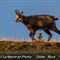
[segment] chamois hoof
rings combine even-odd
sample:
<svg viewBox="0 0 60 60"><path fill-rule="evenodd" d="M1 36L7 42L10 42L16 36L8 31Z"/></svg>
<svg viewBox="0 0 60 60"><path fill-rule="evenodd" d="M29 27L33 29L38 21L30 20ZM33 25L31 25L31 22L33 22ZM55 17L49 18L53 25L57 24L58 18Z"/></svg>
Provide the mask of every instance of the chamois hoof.
<svg viewBox="0 0 60 60"><path fill-rule="evenodd" d="M36 42L36 39L32 39L32 42Z"/></svg>
<svg viewBox="0 0 60 60"><path fill-rule="evenodd" d="M48 40L46 41L50 42L50 40Z"/></svg>

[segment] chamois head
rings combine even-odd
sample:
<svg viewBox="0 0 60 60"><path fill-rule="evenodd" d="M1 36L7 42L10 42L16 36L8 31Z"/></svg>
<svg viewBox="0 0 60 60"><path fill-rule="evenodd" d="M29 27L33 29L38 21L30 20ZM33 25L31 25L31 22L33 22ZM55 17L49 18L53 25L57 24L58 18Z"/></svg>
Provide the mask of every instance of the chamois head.
<svg viewBox="0 0 60 60"><path fill-rule="evenodd" d="M23 20L22 16L23 12L24 11L20 12L17 10L15 10L16 16L15 20L16 18L16 22L22 22L22 18Z"/></svg>

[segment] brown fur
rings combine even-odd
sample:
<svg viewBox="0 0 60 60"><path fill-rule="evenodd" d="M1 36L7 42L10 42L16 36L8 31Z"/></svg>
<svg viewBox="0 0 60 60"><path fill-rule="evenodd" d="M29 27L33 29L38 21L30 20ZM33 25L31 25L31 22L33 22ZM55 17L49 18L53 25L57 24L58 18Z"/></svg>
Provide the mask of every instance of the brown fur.
<svg viewBox="0 0 60 60"><path fill-rule="evenodd" d="M36 31L40 29L44 30L48 35L48 40L49 42L52 36L51 32L49 31L52 30L57 33L60 34L60 31L57 29L55 21L59 19L54 17L55 16L45 15L35 15L29 16L25 16L17 10L16 13L17 18L16 16L16 22L21 22L22 23L27 27L30 32L30 34L29 34L32 39L33 40L34 40L34 36Z"/></svg>

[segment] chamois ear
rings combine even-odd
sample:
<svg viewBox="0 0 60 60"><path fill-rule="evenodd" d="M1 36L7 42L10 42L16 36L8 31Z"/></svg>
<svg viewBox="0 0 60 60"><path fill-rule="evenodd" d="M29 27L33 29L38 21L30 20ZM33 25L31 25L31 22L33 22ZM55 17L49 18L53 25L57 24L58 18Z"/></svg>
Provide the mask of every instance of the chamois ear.
<svg viewBox="0 0 60 60"><path fill-rule="evenodd" d="M20 13L23 14L23 11Z"/></svg>
<svg viewBox="0 0 60 60"><path fill-rule="evenodd" d="M19 12L17 11L19 10L15 10L15 13Z"/></svg>
<svg viewBox="0 0 60 60"><path fill-rule="evenodd" d="M16 15L17 14L22 14L17 10L15 10Z"/></svg>

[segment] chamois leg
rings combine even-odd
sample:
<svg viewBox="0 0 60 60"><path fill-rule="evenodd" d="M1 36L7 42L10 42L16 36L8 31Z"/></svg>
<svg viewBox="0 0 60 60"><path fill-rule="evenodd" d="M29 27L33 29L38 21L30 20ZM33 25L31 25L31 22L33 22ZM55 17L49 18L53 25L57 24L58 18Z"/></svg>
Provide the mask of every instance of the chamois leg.
<svg viewBox="0 0 60 60"><path fill-rule="evenodd" d="M52 37L52 35L49 30L44 30L48 35L48 40L49 42Z"/></svg>
<svg viewBox="0 0 60 60"><path fill-rule="evenodd" d="M34 39L35 31L31 30L29 36L30 34L31 39L34 40L36 39Z"/></svg>
<svg viewBox="0 0 60 60"><path fill-rule="evenodd" d="M57 27L52 27L52 29L50 29L59 34L60 34L60 30L57 29Z"/></svg>

